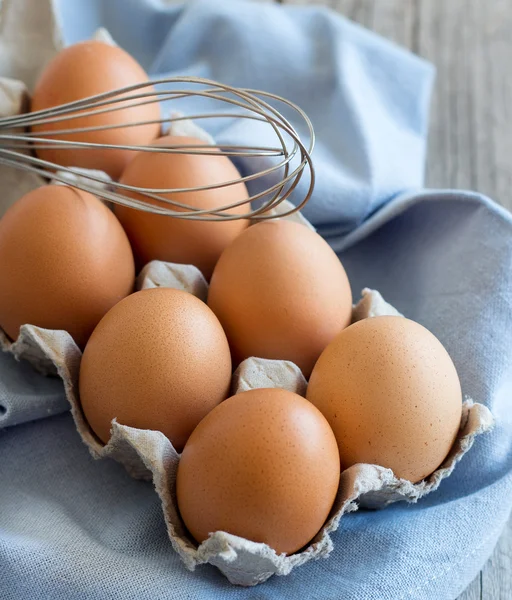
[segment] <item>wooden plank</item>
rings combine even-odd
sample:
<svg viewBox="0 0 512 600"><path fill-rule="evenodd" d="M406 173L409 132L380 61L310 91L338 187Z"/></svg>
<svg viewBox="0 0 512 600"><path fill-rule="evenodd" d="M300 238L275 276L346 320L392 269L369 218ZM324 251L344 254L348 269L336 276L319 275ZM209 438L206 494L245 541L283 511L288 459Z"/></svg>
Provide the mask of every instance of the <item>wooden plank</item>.
<svg viewBox="0 0 512 600"><path fill-rule="evenodd" d="M473 581L468 587L456 600L482 600L482 593L481 572Z"/></svg>
<svg viewBox="0 0 512 600"><path fill-rule="evenodd" d="M503 533L497 546L491 558L485 566L481 573L482 589L483 592L480 600L510 600L512 597L512 519L510 519L507 527Z"/></svg>
<svg viewBox="0 0 512 600"><path fill-rule="evenodd" d="M509 0L494 0L490 2L480 0L475 11L475 34L481 59L477 61L476 68L479 74L479 80L474 84L475 111L478 118L475 130L477 147L480 151L477 164L479 189L493 197L508 208L512 210L512 164L510 158L512 151L512 72L510 65L512 54L512 40L510 33L512 26L512 12Z"/></svg>
<svg viewBox="0 0 512 600"><path fill-rule="evenodd" d="M512 25L512 12L507 0L458 0L428 2L424 0L419 4L419 27L418 52L436 64L439 71L433 109L428 180L432 186L468 187L485 193L512 209L511 177L512 171L510 162L503 154L512 152L512 125L511 121L512 77L508 64L512 55L512 40L507 32Z"/></svg>
<svg viewBox="0 0 512 600"><path fill-rule="evenodd" d="M288 4L312 4L329 6L365 26L425 57L436 65L438 72L432 105L427 183L431 187L454 187L475 189L490 196L512 210L512 71L510 64L512 57L512 6L508 0L285 0ZM459 600L512 600L512 523L511 519L492 557Z"/></svg>

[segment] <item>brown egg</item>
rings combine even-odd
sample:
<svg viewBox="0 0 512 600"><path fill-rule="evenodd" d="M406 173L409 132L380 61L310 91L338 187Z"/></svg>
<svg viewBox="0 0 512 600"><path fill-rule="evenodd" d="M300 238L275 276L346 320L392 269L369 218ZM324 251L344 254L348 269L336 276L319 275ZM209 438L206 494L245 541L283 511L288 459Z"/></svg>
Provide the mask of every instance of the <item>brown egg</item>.
<svg viewBox="0 0 512 600"><path fill-rule="evenodd" d="M119 47L98 41L85 41L71 46L61 51L45 68L36 86L32 99L32 112L49 108L120 88L146 82L149 78L140 65L127 53ZM119 149L72 149L47 148L37 150L38 157L61 165L103 170L116 180L120 176L129 159L134 155L134 151ZM64 129L118 125L150 120L157 120L161 117L158 102L141 106L134 106L114 111L63 121L32 126L32 131L43 137L53 137L44 133ZM159 135L160 126L157 122L138 126L60 135L54 135L54 139L114 145L147 145ZM154 88L146 87L139 92L149 92ZM115 103L111 108L121 106ZM97 107L97 111L106 107ZM126 103L137 102L132 100Z"/></svg>
<svg viewBox="0 0 512 600"><path fill-rule="evenodd" d="M170 262L195 265L209 279L220 254L249 224L246 220L227 221L223 223L179 219L147 213L117 205L115 211L130 239L139 268L155 259ZM121 183L138 187L167 189L188 188L221 183L239 179L240 175L231 161L226 156L140 152L129 164L122 176ZM166 198L201 209L213 209L249 198L244 182L231 186L191 193L160 194ZM190 145L205 144L200 140L194 138L165 136L156 141L154 145L169 145L173 144ZM243 214L249 210L248 204L238 208L228 210L228 214ZM139 198L143 196L130 193L132 197ZM165 202L154 202L165 207Z"/></svg>
<svg viewBox="0 0 512 600"><path fill-rule="evenodd" d="M116 305L101 321L88 342L81 361L79 387L81 404L86 418L96 435L105 443L110 439L111 420L116 418L119 423L141 429L157 430L164 433L178 451L182 449L189 435L202 418L228 395L231 376L231 363L228 344L220 323L204 303L191 294L170 288L155 288L137 292Z"/></svg>
<svg viewBox="0 0 512 600"><path fill-rule="evenodd" d="M273 359L287 359L297 364L308 378L318 357L331 340L351 321L352 297L347 275L337 256L320 236L303 225L283 220L255 224L245 232L222 254L212 277L207 302L223 325L230 343L234 364L252 356Z"/></svg>
<svg viewBox="0 0 512 600"><path fill-rule="evenodd" d="M340 475L338 450L333 432L320 412L303 398L289 391L275 388L246 391L230 398L217 407L201 421L188 440L180 460L177 476L177 498L180 512L187 528L198 542L204 541L211 532L224 531L257 542L266 543L278 553L294 553L311 541L325 523L333 504L338 488Z"/></svg>
<svg viewBox="0 0 512 600"><path fill-rule="evenodd" d="M47 185L30 192L11 206L0 221L0 325L11 339L17 339L22 324L30 324L45 328L68 331L79 345L84 346L93 329L109 309L132 291L134 283L134 260L127 237L113 213L93 195L67 186Z"/></svg>
<svg viewBox="0 0 512 600"><path fill-rule="evenodd" d="M461 386L452 360L438 339L424 327L415 322L402 317L382 316L359 321L341 332L322 354L314 368L307 390L307 398L320 409L331 425L338 441L342 469L361 463L377 464L392 469L397 477L417 482L429 475L444 461L455 440L460 425L462 402Z"/></svg>

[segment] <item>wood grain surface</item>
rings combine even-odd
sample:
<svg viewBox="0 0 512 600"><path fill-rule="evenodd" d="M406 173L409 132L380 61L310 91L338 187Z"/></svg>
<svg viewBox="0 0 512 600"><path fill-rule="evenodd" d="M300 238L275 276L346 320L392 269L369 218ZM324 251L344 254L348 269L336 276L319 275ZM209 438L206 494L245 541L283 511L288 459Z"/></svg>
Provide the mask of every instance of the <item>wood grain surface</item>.
<svg viewBox="0 0 512 600"><path fill-rule="evenodd" d="M289 4L313 4L329 6L351 19L412 50L435 64L437 73L432 109L426 182L429 187L448 188L469 188L484 193L512 210L512 1L506 0L282 0ZM459 600L512 600L512 519L489 561Z"/></svg>

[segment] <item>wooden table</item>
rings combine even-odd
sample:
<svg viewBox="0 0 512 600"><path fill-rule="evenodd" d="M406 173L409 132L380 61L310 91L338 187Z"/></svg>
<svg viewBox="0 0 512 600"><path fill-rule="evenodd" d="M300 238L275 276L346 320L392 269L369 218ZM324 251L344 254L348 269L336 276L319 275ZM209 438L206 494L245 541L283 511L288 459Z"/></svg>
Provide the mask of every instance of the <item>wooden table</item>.
<svg viewBox="0 0 512 600"><path fill-rule="evenodd" d="M485 193L508 208L512 210L512 1L505 0L281 0L289 4L315 4L328 6L433 62L438 71L432 108L426 185L440 188L468 188ZM512 600L512 519L489 561L459 600Z"/></svg>

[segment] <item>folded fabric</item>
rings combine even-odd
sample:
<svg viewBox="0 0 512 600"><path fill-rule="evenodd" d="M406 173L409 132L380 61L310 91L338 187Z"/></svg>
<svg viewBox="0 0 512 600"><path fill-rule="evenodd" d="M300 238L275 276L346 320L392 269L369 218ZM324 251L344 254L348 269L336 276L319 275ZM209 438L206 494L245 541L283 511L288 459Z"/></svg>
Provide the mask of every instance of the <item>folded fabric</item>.
<svg viewBox="0 0 512 600"><path fill-rule="evenodd" d="M41 63L47 58L49 45L89 38L99 25L106 27L118 44L134 54L153 75L196 75L280 94L299 104L311 117L319 140L314 155L318 184L305 214L338 252L355 290L373 287L401 312L430 328L447 347L458 369L465 394L491 408L497 422L494 432L480 438L449 479L437 490L414 505L397 504L380 511L361 511L346 516L332 538L336 547L328 559L311 562L287 576L271 578L249 597L276 599L453 599L468 585L491 552L512 507L512 268L512 220L509 214L479 194L458 192L410 192L422 188L428 103L433 71L428 64L327 10L236 1L194 2L172 7L159 0L57 0L35 3L28 0L5 1L2 5L2 75L23 78L30 87L36 68L15 61L15 44L42 43ZM133 598L246 598L249 591L232 586L210 565L188 573L169 543L158 498L150 484L133 480L113 461L94 461L80 440L67 413L0 431L0 590L2 598L94 599ZM36 417L60 398L60 383L32 372L5 354L0 357L0 396L39 407ZM211 131L219 142L254 141L255 129L230 122ZM3 36L6 26L23 28L24 37ZM178 109L188 115L199 107L182 103Z"/></svg>

